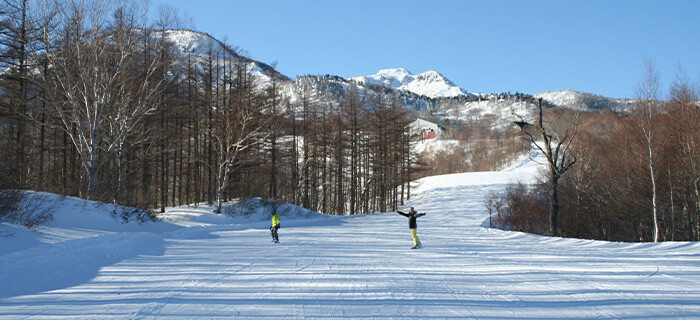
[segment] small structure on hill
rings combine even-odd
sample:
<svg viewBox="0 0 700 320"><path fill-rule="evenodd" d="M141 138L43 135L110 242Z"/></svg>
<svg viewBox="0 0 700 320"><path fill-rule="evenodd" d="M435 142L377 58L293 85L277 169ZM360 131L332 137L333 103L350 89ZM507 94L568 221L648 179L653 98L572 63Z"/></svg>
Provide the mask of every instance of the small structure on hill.
<svg viewBox="0 0 700 320"><path fill-rule="evenodd" d="M411 134L418 137L422 141L429 139L433 139L445 133L445 128L437 124L423 119L418 118L409 124L410 126Z"/></svg>

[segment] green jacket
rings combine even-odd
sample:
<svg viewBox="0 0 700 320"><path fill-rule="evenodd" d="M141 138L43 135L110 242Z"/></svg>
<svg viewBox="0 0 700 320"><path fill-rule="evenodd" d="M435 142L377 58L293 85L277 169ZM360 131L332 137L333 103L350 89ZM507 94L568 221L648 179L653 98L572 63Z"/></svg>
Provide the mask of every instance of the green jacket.
<svg viewBox="0 0 700 320"><path fill-rule="evenodd" d="M274 213L272 217L272 222L271 226L273 227L281 225L280 224L280 218L278 214L279 213Z"/></svg>

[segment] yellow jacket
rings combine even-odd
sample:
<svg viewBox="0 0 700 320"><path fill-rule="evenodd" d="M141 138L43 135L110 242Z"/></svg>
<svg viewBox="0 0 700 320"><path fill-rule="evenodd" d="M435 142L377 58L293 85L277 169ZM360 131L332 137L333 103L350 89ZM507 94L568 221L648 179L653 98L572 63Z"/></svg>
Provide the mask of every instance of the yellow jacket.
<svg viewBox="0 0 700 320"><path fill-rule="evenodd" d="M274 213L272 217L272 222L271 226L273 227L281 225L280 224L280 218L278 214L276 213Z"/></svg>

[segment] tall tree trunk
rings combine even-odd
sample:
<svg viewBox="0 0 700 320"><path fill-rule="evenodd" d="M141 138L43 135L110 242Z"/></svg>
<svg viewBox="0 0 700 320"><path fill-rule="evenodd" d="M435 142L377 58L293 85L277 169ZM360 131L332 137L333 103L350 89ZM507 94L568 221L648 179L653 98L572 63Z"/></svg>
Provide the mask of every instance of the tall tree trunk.
<svg viewBox="0 0 700 320"><path fill-rule="evenodd" d="M165 143L166 137L164 108L161 112L161 120L160 118L161 131L160 156L160 212L164 214L167 200L166 168L166 163L167 159L166 152L166 145Z"/></svg>
<svg viewBox="0 0 700 320"><path fill-rule="evenodd" d="M68 155L67 148L69 147L67 139L68 134L64 130L63 135L63 142L61 150L62 150L62 160L63 160L61 180L61 190L62 194L68 194L67 185L67 178L69 175L68 159Z"/></svg>
<svg viewBox="0 0 700 320"><path fill-rule="evenodd" d="M653 158L652 145L650 139L647 144L648 148L649 171L652 187L652 207L654 228L653 232L654 242L659 242L659 229L657 209L657 192L655 175Z"/></svg>
<svg viewBox="0 0 700 320"><path fill-rule="evenodd" d="M276 142L277 144L277 138L275 133L273 130L271 141L270 167L269 182L269 197L273 199L277 199L277 147Z"/></svg>
<svg viewBox="0 0 700 320"><path fill-rule="evenodd" d="M217 199L215 213L220 214L222 210L223 201L224 197L224 193L226 189L228 181L229 172L229 168L228 164L224 161L221 162L223 163L219 165L218 176L217 182L218 181Z"/></svg>
<svg viewBox="0 0 700 320"><path fill-rule="evenodd" d="M42 113L40 128L40 134L39 141L40 145L39 150L39 164L38 173L37 188L40 190L45 190L45 184L46 178L44 177L45 145L46 136L45 138L46 117L46 113Z"/></svg>
<svg viewBox="0 0 700 320"><path fill-rule="evenodd" d="M550 197L550 209L549 207L550 215L550 235L554 237L558 236L558 215L559 211L558 196L558 181L559 179L552 175L550 183L550 191L549 189Z"/></svg>
<svg viewBox="0 0 700 320"><path fill-rule="evenodd" d="M94 151L89 156L90 160L84 167L84 180L86 184L86 194L82 196L89 200L97 201L96 197L97 189L99 180L97 167L98 157L98 149L95 141L93 144Z"/></svg>
<svg viewBox="0 0 700 320"><path fill-rule="evenodd" d="M126 151L124 146L122 144L119 148L117 153L118 179L118 183L116 196L114 197L115 203L120 204L125 204L125 200L124 193L126 189L126 178L127 174L126 165L127 164L126 157Z"/></svg>

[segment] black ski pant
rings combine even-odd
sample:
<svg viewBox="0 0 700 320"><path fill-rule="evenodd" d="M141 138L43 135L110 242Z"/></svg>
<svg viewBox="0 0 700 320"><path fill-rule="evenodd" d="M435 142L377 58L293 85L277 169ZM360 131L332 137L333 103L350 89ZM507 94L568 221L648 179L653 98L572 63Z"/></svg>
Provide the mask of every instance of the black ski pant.
<svg viewBox="0 0 700 320"><path fill-rule="evenodd" d="M275 226L270 228L273 241L279 241L278 234L278 232L279 226Z"/></svg>

